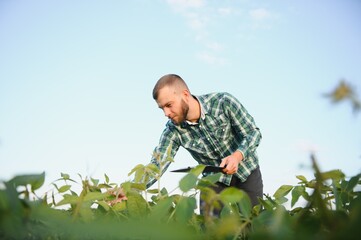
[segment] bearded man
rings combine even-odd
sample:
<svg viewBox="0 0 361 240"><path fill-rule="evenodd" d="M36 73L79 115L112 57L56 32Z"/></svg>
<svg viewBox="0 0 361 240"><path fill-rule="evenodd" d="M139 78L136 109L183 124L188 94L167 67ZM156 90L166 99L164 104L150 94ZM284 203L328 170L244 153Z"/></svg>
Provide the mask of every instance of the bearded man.
<svg viewBox="0 0 361 240"><path fill-rule="evenodd" d="M159 166L159 158L164 159L168 157L173 158L180 147L185 148L199 164L224 167L222 176L213 188L218 193L231 185L246 192L250 198L252 205L258 204L258 198L262 198L263 192L263 182L256 150L261 140L262 136L259 128L257 127L253 118L239 101L235 97L228 93L223 92L200 95L192 95L185 81L179 76L175 74L167 74L158 80L153 90L153 97L159 108L163 110L165 116L169 119L162 134L158 146L154 149L158 159L154 156L150 162ZM152 179L147 183L147 188L151 186L156 180ZM169 166L169 161L162 169L164 173ZM204 204L201 197L200 209L201 211Z"/></svg>

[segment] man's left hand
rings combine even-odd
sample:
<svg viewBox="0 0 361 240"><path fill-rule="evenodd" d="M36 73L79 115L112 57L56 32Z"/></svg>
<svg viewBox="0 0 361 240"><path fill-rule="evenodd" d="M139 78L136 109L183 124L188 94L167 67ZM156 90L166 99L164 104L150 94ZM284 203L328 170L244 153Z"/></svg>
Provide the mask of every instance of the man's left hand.
<svg viewBox="0 0 361 240"><path fill-rule="evenodd" d="M127 200L127 198L122 188L117 188L109 190L108 189L108 193L112 196L116 198L115 199L107 201L108 205L112 206L116 204L117 203L121 202L125 200Z"/></svg>

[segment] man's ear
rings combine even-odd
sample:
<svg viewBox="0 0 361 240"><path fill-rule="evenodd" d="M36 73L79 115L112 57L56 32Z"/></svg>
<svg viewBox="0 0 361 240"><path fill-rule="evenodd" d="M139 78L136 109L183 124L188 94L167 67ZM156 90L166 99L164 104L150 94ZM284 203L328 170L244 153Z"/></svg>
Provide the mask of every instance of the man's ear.
<svg viewBox="0 0 361 240"><path fill-rule="evenodd" d="M190 90L184 89L182 92L183 96L188 97L192 96L191 95L189 91Z"/></svg>
<svg viewBox="0 0 361 240"><path fill-rule="evenodd" d="M189 101L189 97L193 97L192 96L189 91L190 90L184 89L182 92L182 96L185 100L187 103Z"/></svg>

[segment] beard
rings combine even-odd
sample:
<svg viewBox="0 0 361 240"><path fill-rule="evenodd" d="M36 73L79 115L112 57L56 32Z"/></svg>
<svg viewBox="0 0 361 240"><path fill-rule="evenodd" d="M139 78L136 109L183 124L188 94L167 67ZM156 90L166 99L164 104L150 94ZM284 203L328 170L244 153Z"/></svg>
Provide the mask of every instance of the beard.
<svg viewBox="0 0 361 240"><path fill-rule="evenodd" d="M179 114L178 115L179 120L178 118L178 120L173 120L172 118L172 122L176 125L178 125L184 121L185 121L189 111L189 106L182 98L181 103L181 110Z"/></svg>

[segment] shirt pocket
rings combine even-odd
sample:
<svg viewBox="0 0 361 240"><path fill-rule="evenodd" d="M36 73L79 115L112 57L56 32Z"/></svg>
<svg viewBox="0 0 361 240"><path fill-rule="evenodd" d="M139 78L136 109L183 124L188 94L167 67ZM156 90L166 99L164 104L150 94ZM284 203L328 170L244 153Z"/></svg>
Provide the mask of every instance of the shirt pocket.
<svg viewBox="0 0 361 240"><path fill-rule="evenodd" d="M222 144L222 143L224 144L231 140L233 138L232 134L231 125L230 123L223 123L215 127L214 128L213 133L213 137Z"/></svg>
<svg viewBox="0 0 361 240"><path fill-rule="evenodd" d="M195 153L202 154L206 151L205 147L205 143L203 142L201 138L190 138L189 136L185 135L186 136L181 136L181 138L182 146L189 151Z"/></svg>
<svg viewBox="0 0 361 240"><path fill-rule="evenodd" d="M231 140L233 138L232 133L232 129L231 124L228 118L227 118L222 114L221 114L211 122L209 126L209 130L214 139L220 143L221 145L222 143L224 144Z"/></svg>

